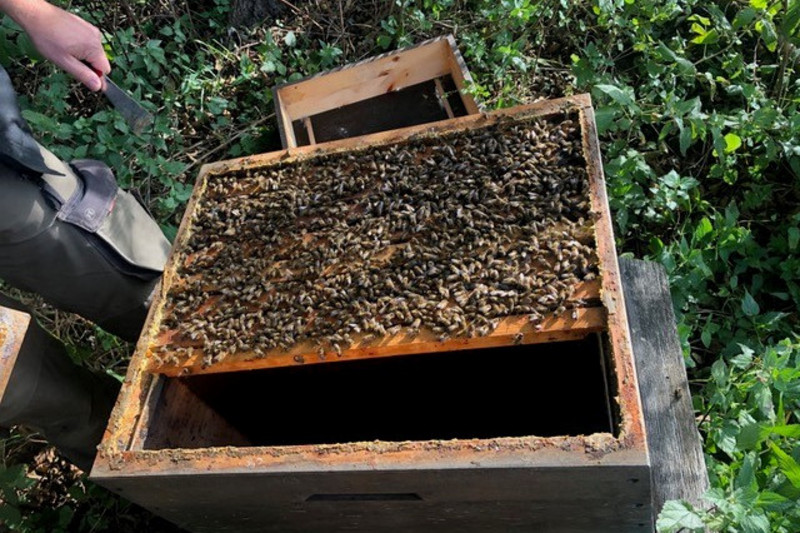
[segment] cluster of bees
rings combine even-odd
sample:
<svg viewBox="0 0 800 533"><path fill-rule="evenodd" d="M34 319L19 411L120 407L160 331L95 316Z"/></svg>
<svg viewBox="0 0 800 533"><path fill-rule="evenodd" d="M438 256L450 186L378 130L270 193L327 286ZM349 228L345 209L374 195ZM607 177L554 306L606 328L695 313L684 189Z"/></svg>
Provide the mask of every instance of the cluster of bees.
<svg viewBox="0 0 800 533"><path fill-rule="evenodd" d="M552 314L569 313L584 303L570 298L576 285L597 275L588 181L579 124L572 115L516 121L508 120L474 130L408 140L402 143L327 154L255 168L209 175L207 187L193 214L174 283L169 287L161 330L172 339L153 354L169 364L200 348L207 366L239 351L261 356L308 341L322 358L354 345L402 333L411 338L424 330L441 338L490 335L504 316L528 315L535 324Z"/></svg>

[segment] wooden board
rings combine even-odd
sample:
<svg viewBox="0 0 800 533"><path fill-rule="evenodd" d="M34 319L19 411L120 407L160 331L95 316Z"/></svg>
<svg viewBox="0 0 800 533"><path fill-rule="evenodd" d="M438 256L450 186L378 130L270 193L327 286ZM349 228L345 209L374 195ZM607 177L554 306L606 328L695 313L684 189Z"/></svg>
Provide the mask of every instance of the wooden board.
<svg viewBox="0 0 800 533"><path fill-rule="evenodd" d="M466 112L470 114L479 113L479 108L474 99L464 89L471 78L453 37L449 35L420 43L412 47L388 53L317 75L307 79L275 87L273 93L283 147L290 148L308 144L315 144L313 129L309 127L308 137L298 142L293 123L311 118L326 112L402 90L422 83L447 77L451 78L460 93L460 99ZM358 114L367 113L370 106L366 103L362 111L351 110L354 122L358 121ZM389 123L383 125L381 129L394 129L409 124L405 122L394 126ZM409 111L407 107L404 120L408 120ZM417 125L423 121L411 122Z"/></svg>
<svg viewBox="0 0 800 533"><path fill-rule="evenodd" d="M272 368L297 365L427 353L442 353L459 350L574 340L580 339L591 333L604 331L606 322L606 313L602 307L576 309L574 318L571 314L545 318L540 324L534 325L523 315L502 320L499 326L489 336L454 338L442 341L438 340L436 335L428 331L423 331L410 338L408 333L400 333L375 341L357 340L354 345L338 354L333 352L318 353L317 347L311 342L300 343L288 351L278 351L260 357L249 352L233 355L208 367L204 367L202 349L196 349L194 353L177 364L164 363L153 359L147 371L172 376L179 376ZM158 342L169 342L168 337L162 337L153 346L159 346Z"/></svg>
<svg viewBox="0 0 800 533"><path fill-rule="evenodd" d="M695 422L695 416L685 366L676 328L676 322L665 271L660 264L624 258L620 263L636 364L638 374L651 461L653 505L654 515L658 514L667 500L682 499L701 505L700 498L709 485L700 437Z"/></svg>
<svg viewBox="0 0 800 533"><path fill-rule="evenodd" d="M2 402L6 390L20 350L30 323L31 318L29 314L2 306L0 306L0 402Z"/></svg>
<svg viewBox="0 0 800 533"><path fill-rule="evenodd" d="M394 138L381 134L327 144L311 151L309 147L226 162L204 167L177 239L173 256L165 274L161 297L155 302L158 314L146 329L150 356L149 371L174 376L201 373L224 372L375 357L380 357L509 345L516 343L539 343L582 338L590 333L607 329L607 316L603 306L609 302L615 305L614 291L606 291L601 305L601 283L597 280L576 285L569 301L582 302L572 313L568 310L556 316L547 316L538 324L529 323L528 314L512 316L501 320L497 328L485 335L439 339L437 335L424 329L417 332L402 330L396 334L372 340L356 335L351 346L339 352L329 348L323 351L313 342L303 342L286 349L277 348L261 355L245 348L211 364L204 362L204 352L189 340L157 329L160 323L170 316L171 308L166 302L166 295L186 281L178 274L183 265L196 261L196 255L180 256L192 233L192 218L198 209L198 201L207 194L210 178L232 172L257 168L269 169L271 165L292 165L315 160L323 154L356 153L361 149L387 146L419 137L436 138L443 132L470 131L496 124L508 124L508 116L523 122L536 117L539 106L534 105L476 117L466 117L424 128L412 128ZM601 213L604 200L595 194L596 185L589 180L591 205L595 212ZM614 258L612 241L610 245L611 262L600 265L601 270L609 272L608 286L613 287ZM579 239L593 243L595 238L591 222L584 222ZM581 129L584 136L584 149L588 154L591 147L586 137L590 122L583 117ZM216 307L217 302L212 298L199 305L197 313ZM577 115L583 107L564 105L559 113L573 112ZM597 242L597 252L608 255L609 245ZM607 223L601 217L596 223L601 233ZM248 192L236 190L228 193L232 198ZM182 356L170 356L180 349ZM306 235L303 240L307 241L313 237ZM213 254L204 258L213 261ZM531 259L537 254L530 250ZM552 231L559 232L557 224ZM551 114L558 112L551 108Z"/></svg>
<svg viewBox="0 0 800 533"><path fill-rule="evenodd" d="M103 473L112 477L100 481L103 485L113 487L139 505L151 510L193 533L292 533L361 531L375 533L440 532L463 532L638 533L650 533L647 474L646 467L622 464L583 468L572 466L497 468L482 463L469 467L455 467L444 460L435 468L417 468L405 472L365 471L289 472L282 474L218 475L211 479L169 473L148 479Z"/></svg>

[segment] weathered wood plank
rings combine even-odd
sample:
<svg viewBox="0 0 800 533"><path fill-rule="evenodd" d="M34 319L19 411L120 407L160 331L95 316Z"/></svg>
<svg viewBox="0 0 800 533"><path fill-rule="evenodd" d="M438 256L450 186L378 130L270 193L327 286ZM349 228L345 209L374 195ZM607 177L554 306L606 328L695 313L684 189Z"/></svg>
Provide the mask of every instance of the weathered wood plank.
<svg viewBox="0 0 800 533"><path fill-rule="evenodd" d="M621 259L620 264L641 397L651 464L653 507L656 516L668 499L683 499L696 503L708 487L708 478L693 408L665 271L661 265L639 260Z"/></svg>
<svg viewBox="0 0 800 533"><path fill-rule="evenodd" d="M29 314L6 307L0 306L0 401L2 401L13 370L16 364L17 358L30 323L31 318Z"/></svg>
<svg viewBox="0 0 800 533"><path fill-rule="evenodd" d="M101 479L103 484L193 533L345 532L350 531L389 533L426 532L463 532L638 533L646 531L649 509L646 500L649 495L646 485L636 481L647 474L646 467L633 465L611 465L601 468L552 467L548 468L517 468L423 469L406 471L288 472L280 476L250 471L245 475L216 475L211 479L195 476L165 474L147 479L123 476Z"/></svg>

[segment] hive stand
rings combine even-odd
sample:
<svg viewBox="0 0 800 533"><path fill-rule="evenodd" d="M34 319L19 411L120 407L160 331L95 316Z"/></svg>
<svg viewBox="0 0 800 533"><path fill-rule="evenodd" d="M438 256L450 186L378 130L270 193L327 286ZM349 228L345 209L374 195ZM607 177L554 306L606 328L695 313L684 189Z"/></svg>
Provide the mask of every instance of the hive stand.
<svg viewBox="0 0 800 533"><path fill-rule="evenodd" d="M688 381L678 336L666 273L661 265L645 261L621 258L620 267L641 398L651 464L651 480L654 517L658 514L667 500L683 499L695 504L701 504L700 497L708 488L709 484L700 438L695 421Z"/></svg>

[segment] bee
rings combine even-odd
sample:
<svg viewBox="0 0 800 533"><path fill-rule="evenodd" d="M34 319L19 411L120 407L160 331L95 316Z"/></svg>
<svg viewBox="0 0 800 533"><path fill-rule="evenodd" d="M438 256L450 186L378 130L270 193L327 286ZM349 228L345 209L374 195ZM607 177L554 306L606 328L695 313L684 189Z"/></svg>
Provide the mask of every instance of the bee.
<svg viewBox="0 0 800 533"><path fill-rule="evenodd" d="M178 274L182 290L168 289L169 312L160 330L176 329L184 336L203 345L204 361L214 362L240 350L264 357L275 347L289 348L304 340L330 344L333 352L352 345L352 334L363 333L370 339L408 331L412 336L424 328L445 339L450 335L487 335L496 329L498 317L525 314L536 325L546 313L558 312L571 295L568 287L597 275L592 241L579 236L590 216L579 126L571 122L534 119L519 123L504 122L430 139L417 139L350 152L313 155L302 161L287 160L255 169L225 171L214 176L191 216L193 226ZM202 308L201 320L189 321Z"/></svg>

